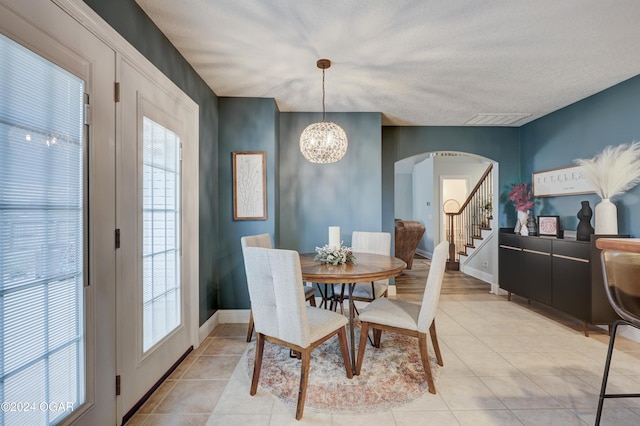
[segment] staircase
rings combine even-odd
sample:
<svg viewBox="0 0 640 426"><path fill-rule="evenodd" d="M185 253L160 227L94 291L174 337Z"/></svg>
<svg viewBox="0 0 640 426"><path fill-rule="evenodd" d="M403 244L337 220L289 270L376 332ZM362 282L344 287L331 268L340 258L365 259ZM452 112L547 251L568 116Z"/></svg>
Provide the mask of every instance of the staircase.
<svg viewBox="0 0 640 426"><path fill-rule="evenodd" d="M491 233L492 228L493 210L492 201L493 197L492 190L493 186L492 173L493 166L491 163L470 194L457 212L447 212L447 239L450 243L447 264L447 270L460 270L460 256L470 256L474 250L482 245L482 241Z"/></svg>

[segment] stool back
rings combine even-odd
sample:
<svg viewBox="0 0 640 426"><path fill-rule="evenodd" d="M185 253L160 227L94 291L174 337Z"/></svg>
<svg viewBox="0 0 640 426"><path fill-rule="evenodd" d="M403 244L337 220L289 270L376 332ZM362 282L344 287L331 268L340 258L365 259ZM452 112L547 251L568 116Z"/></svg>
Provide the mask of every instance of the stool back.
<svg viewBox="0 0 640 426"><path fill-rule="evenodd" d="M603 275L606 293L610 303L615 311L621 318L640 328L640 254L610 250L603 250L601 256L602 267L604 272Z"/></svg>

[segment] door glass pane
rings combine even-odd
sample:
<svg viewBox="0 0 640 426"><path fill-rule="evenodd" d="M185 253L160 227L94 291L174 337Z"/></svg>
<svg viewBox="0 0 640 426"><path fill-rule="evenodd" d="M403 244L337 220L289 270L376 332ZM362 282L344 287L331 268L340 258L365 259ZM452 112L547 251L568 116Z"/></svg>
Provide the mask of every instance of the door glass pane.
<svg viewBox="0 0 640 426"><path fill-rule="evenodd" d="M179 156L180 142L178 135L144 116L143 121L143 303L143 348L145 352L162 339L179 325L181 317L180 302L180 239L179 235L180 211L180 160Z"/></svg>
<svg viewBox="0 0 640 426"><path fill-rule="evenodd" d="M80 79L0 34L0 399L4 404L0 414L0 425L56 424L85 401L84 259L83 148L83 104L84 82Z"/></svg>

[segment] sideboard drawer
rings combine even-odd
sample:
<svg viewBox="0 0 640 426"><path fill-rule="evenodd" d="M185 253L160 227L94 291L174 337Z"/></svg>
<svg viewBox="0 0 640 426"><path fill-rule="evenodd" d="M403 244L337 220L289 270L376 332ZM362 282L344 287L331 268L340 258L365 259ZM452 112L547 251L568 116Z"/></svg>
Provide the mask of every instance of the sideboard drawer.
<svg viewBox="0 0 640 426"><path fill-rule="evenodd" d="M567 258L573 258L584 259L589 260L591 255L591 250L590 243L586 242L566 240L553 240L553 254L556 255L563 256Z"/></svg>
<svg viewBox="0 0 640 426"><path fill-rule="evenodd" d="M538 252L551 253L552 241L551 239L540 238L534 237L521 237L521 246L523 249Z"/></svg>

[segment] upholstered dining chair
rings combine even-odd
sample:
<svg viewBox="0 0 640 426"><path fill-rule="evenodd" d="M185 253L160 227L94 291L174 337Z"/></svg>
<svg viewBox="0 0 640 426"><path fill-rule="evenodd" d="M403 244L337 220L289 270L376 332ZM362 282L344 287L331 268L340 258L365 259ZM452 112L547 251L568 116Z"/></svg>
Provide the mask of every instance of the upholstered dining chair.
<svg viewBox="0 0 640 426"><path fill-rule="evenodd" d="M354 231L352 234L352 248L354 252L376 254L389 256L391 249L391 234L386 232L374 232ZM378 298L388 296L389 279L381 280L364 283L357 283L353 290L353 300L369 302ZM334 294L339 295L338 300L341 306L341 311L344 313L343 300L349 296L346 294L345 285L337 284L333 288Z"/></svg>
<svg viewBox="0 0 640 426"><path fill-rule="evenodd" d="M614 310L621 318L614 322L610 332L610 339L601 388L596 416L596 426L600 424L604 399L609 398L640 398L640 393L607 394L606 390L610 366L612 358L616 334L618 326L625 325L640 329L640 253L611 250L602 250L601 259L605 289L609 301Z"/></svg>
<svg viewBox="0 0 640 426"><path fill-rule="evenodd" d="M241 244L244 257L244 251L246 247L253 247L272 248L271 238L269 233L241 237ZM305 299L308 300L311 306L316 306L315 297L315 289L312 287L305 286ZM254 331L253 312L250 308L250 313L248 329L246 341L250 342Z"/></svg>
<svg viewBox="0 0 640 426"><path fill-rule="evenodd" d="M310 355L312 350L335 335L338 335L341 352L348 378L353 378L348 349L346 330L347 318L333 311L305 305L305 300L302 282L302 275L299 255L296 251L247 247L245 253L248 288L254 311L254 321L257 338L254 366L250 394L254 396L257 390L262 362L265 340L284 346L301 353L301 374L296 413L296 419L300 420L303 415L310 365Z"/></svg>
<svg viewBox="0 0 640 426"><path fill-rule="evenodd" d="M430 393L435 394L436 392L427 349L427 340L426 333L429 331L436 356L439 365L443 365L442 357L440 352L435 325L435 316L444 275L449 244L446 240L438 245L434 251L421 305L393 299L383 298L374 300L366 307L362 311L359 316L362 326L357 360L354 373L360 374L362 362L364 356L369 328L373 328L374 336L374 346L380 348L382 330L417 337L422 361Z"/></svg>

